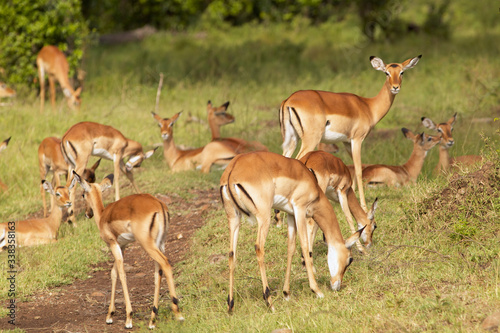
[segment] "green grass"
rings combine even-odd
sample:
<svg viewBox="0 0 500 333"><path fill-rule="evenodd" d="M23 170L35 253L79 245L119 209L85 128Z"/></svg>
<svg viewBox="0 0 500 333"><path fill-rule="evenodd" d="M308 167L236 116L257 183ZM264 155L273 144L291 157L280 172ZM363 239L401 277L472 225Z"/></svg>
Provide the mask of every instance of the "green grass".
<svg viewBox="0 0 500 333"><path fill-rule="evenodd" d="M365 141L362 154L364 163L403 164L409 157L413 144L400 133L403 126L417 132L425 131L419 120L425 115L437 122L445 121L458 111L451 156L496 151L490 159L498 166L499 121L484 123L473 122L473 118L498 117L500 70L499 28L471 30L470 26L458 26L452 40L444 41L421 35L406 37L393 44L382 43L366 44L350 19L314 28L305 26L247 26L224 31L211 31L180 34L160 33L139 43L108 47L93 46L89 49L84 64L88 75L84 87L82 110L77 114L66 109L59 93L57 111L39 115L37 95L18 96L15 105L0 109L0 133L13 139L0 157L0 176L10 189L0 195L0 221L23 219L41 210L36 152L42 138L61 135L76 122L90 120L114 126L127 136L140 142L148 149L161 141L158 128L150 113L154 109L159 72L166 75L158 112L164 118L184 110L175 130L176 143L195 147L206 144L211 139L207 125L185 122L189 113L204 120L207 100L217 104L230 100L229 112L236 116L236 122L223 128L222 135L262 141L273 152L282 153L277 113L280 102L298 89L316 89L351 92L366 96L376 95L386 77L371 67L368 56L377 55L387 62L399 62L423 53L420 63L405 75L402 89L390 111ZM318 235L314 256L318 282L325 293L325 299L316 299L310 290L297 254L292 271L292 298L287 303L281 295L286 256L286 228L271 229L266 245L267 270L276 310L273 314L266 308L262 296L260 277L253 247L256 235L255 227L243 223L238 250L235 313L230 317L226 312L228 277L227 260L211 265L207 260L211 254L226 255L228 250L227 222L222 207L207 218L207 224L193 238L191 252L185 261L175 266L175 278L186 323L174 323L167 299L162 299L159 328L181 331L267 331L287 327L297 331L399 331L478 331L482 320L500 306L499 283L500 270L498 216L500 209L498 198L488 201L481 192L455 210L427 218L426 198L434 198L451 180L445 177L435 178L432 171L439 158L435 149L429 153L417 186L395 189L379 188L367 190L367 202L380 197L374 246L369 256L361 256L354 250L355 260L344 277L343 288L338 294L329 290L325 248ZM90 265L110 258L93 221L86 221L80 214L76 230L64 224L58 244L18 249L17 291L19 300L26 299L35 291L70 283L76 278L87 278ZM192 199L186 188L218 188L220 170L204 176L196 171L172 174L164 162L161 149L136 172L137 185L145 192L175 194L188 201ZM0 255L0 299L6 300L6 253ZM105 160L96 172L99 179L112 172L112 164ZM348 229L340 209L335 206L344 236L348 235ZM121 191L123 197L134 192L124 177ZM145 328L147 320L139 318L133 324ZM340 157L350 165L350 159L341 147ZM463 22L471 22L470 15L462 13Z"/></svg>

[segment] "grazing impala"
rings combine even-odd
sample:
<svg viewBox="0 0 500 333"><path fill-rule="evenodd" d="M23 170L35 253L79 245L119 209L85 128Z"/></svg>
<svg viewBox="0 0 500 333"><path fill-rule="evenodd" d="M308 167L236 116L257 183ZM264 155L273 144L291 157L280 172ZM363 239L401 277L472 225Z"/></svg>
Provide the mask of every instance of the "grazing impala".
<svg viewBox="0 0 500 333"><path fill-rule="evenodd" d="M61 139L54 137L48 137L43 139L39 147L38 152L39 169L41 181L41 186L40 184L45 218L47 215L47 210L45 192L43 185L48 173L52 171L53 175L52 184L57 187L61 185L60 180L60 176L64 175L68 179L68 170L69 166L66 162L61 151ZM101 158L89 169L85 169L82 175L85 180L92 183L95 182L95 171L100 164Z"/></svg>
<svg viewBox="0 0 500 333"><path fill-rule="evenodd" d="M386 65L380 58L371 56L370 60L373 67L385 73L387 77L383 86L378 95L372 98L361 97L350 93L337 93L313 90L304 90L296 92L282 102L279 113L280 117L280 124L283 141L283 155L289 157L294 153L298 140L302 140L301 147L297 155L298 160L309 151L313 151L320 142L331 143L342 141L353 160L355 168L356 183L361 184L362 165L361 158L361 147L363 141L373 128L388 112L401 87L403 73L417 64L421 56L409 59L401 63L393 63ZM359 195L362 208L366 211L366 205L363 186L359 186Z"/></svg>
<svg viewBox="0 0 500 333"><path fill-rule="evenodd" d="M210 167L214 164L226 166L236 154L234 151L222 143L216 141L208 143L206 146L194 149L184 150L179 149L175 144L173 134L173 126L182 112L176 114L170 118L162 118L152 111L153 116L157 121L160 129L164 147L164 156L171 170L175 172L190 170L201 168L201 172L206 173L210 172Z"/></svg>
<svg viewBox="0 0 500 333"><path fill-rule="evenodd" d="M133 140L126 138L121 132L110 126L92 122L81 122L72 126L62 137L61 148L64 158L68 164L69 178L72 178L71 170L75 170L80 176L84 170L91 156L98 156L105 159L112 160L114 164L115 185L115 200L120 199L119 188L119 180L120 170L122 170L132 184L136 192L140 194L140 191L135 183L133 175L133 168L140 167L142 161L152 156L155 150L151 150L145 153L141 144ZM125 164L124 159L128 157L130 157ZM74 202L74 192L71 200Z"/></svg>
<svg viewBox="0 0 500 333"><path fill-rule="evenodd" d="M378 199L375 199L370 210L367 214L361 207L352 188L352 182L351 175L347 166L343 163L341 159L323 151L312 151L303 156L300 160L315 175L319 186L325 193L328 199L339 202L342 210L350 227L351 232L355 233L356 231L352 217L356 218L358 228L364 228L361 237L364 243L367 248L371 247L372 241L373 233L377 226L374 220L374 215L377 207ZM311 219L308 220L308 227L310 251L312 253L312 242L315 238L319 226ZM356 243L360 252L365 252L359 241Z"/></svg>
<svg viewBox="0 0 500 333"><path fill-rule="evenodd" d="M0 143L0 152L1 152L6 149L11 138L10 136L8 139L6 139ZM0 181L0 189L4 191L8 189L8 186L4 184L4 183Z"/></svg>
<svg viewBox="0 0 500 333"><path fill-rule="evenodd" d="M48 75L51 105L54 110L55 106L55 81L58 81L67 100L68 107L73 110L79 109L81 102L80 98L81 88L74 90L69 81L68 77L69 69L69 65L65 56L56 46L49 45L43 47L40 51L37 56L36 62L38 69L40 88L40 111L42 114L44 110L45 94L45 75Z"/></svg>
<svg viewBox="0 0 500 333"><path fill-rule="evenodd" d="M0 224L0 250L12 243L8 241L12 239L10 235L15 232L15 246L31 246L51 243L56 242L59 228L61 224L63 215L63 209L66 207L71 207L70 194L75 184L74 180L68 187L64 186L58 186L54 190L50 182L43 182L43 186L54 198L50 216L46 218L26 220L15 222L8 222Z"/></svg>
<svg viewBox="0 0 500 333"><path fill-rule="evenodd" d="M230 313L234 306L233 288L234 284L234 271L236 263L236 247L242 214L258 223L257 239L255 245L256 254L261 274L264 298L269 307L273 309L264 263L264 246L270 225L272 207L287 212L288 234L288 250L287 267L283 292L287 300L290 293L290 283L291 263L296 244L296 233L298 233L311 290L319 297L323 297L314 276L307 232L307 219L312 218L323 231L328 247L328 264L330 269L332 290L339 290L344 273L353 260L350 248L358 239L363 230L360 230L344 241L332 206L319 186L313 174L300 161L269 152L254 152L238 155L233 159L224 172L220 181L220 191L223 204L229 222L230 238L229 260L230 280L228 302L228 309Z"/></svg>
<svg viewBox="0 0 500 333"><path fill-rule="evenodd" d="M471 155L459 156L452 159L449 155L449 150L454 144L454 140L452 134L453 128L456 118L457 113L455 113L447 122L436 124L429 118L425 117L422 117L422 124L427 128L431 129L440 133L441 137L439 153L439 161L435 169L436 173L443 172L449 172L453 168L460 166L468 166L482 161L482 157L477 155Z"/></svg>
<svg viewBox="0 0 500 333"><path fill-rule="evenodd" d="M418 175L420 174L426 156L428 151L440 142L441 138L438 136L430 136L423 133L419 134L415 134L406 128L402 128L403 135L414 143L413 150L410 157L406 163L400 166L383 165L379 164L367 165L363 165L362 174L362 178L365 183L372 184L385 184L391 187L402 186L410 183L416 183ZM353 166L349 166L351 174L355 171Z"/></svg>
<svg viewBox="0 0 500 333"><path fill-rule="evenodd" d="M254 151L268 151L267 147L256 141L249 142L245 140L233 137L225 138L221 138L220 133L220 127L230 123L233 123L235 119L233 115L226 112L229 105L229 101L218 107L214 107L210 101L208 101L207 108L207 113L208 123L211 130L212 137L212 141L220 142L224 144L234 151L236 154Z"/></svg>
<svg viewBox="0 0 500 333"><path fill-rule="evenodd" d="M167 258L164 254L164 249L169 221L169 214L167 206L163 202L148 194L136 194L125 197L104 207L102 199L102 192L112 186L113 175L109 175L99 184L89 184L73 171L74 175L84 190L84 198L87 205L86 214L88 218L94 217L102 239L109 247L115 260L111 273L112 289L109 310L105 321L110 325L113 321L112 316L115 311L115 297L117 276L119 276L123 291L126 307L126 328L132 328L132 310L123 263L123 252L126 246L136 240L155 262L155 283L153 307L149 324L149 328L154 328L158 309L161 277L165 274L172 304L172 309L177 320L185 320L179 310L173 277L172 268Z"/></svg>

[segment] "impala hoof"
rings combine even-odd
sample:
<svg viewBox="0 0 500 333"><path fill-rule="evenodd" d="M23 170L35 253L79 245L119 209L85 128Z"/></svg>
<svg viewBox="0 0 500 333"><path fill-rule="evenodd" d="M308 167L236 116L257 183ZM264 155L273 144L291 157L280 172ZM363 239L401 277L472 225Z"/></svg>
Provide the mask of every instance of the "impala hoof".
<svg viewBox="0 0 500 333"><path fill-rule="evenodd" d="M317 292L316 294L317 298L324 298L324 294L321 292Z"/></svg>
<svg viewBox="0 0 500 333"><path fill-rule="evenodd" d="M113 319L106 319L106 324L112 324L113 323Z"/></svg>

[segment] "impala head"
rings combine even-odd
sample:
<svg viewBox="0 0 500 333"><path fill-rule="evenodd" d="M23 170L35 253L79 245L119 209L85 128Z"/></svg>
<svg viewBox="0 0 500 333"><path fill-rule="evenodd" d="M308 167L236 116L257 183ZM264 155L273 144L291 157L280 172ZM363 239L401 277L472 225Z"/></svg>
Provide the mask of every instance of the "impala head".
<svg viewBox="0 0 500 333"><path fill-rule="evenodd" d="M68 208L72 206L72 202L70 200L70 193L76 183L75 178L68 187L64 186L59 186L54 189L51 183L44 180L42 180L42 185L45 190L50 194L54 196L56 205L60 207L66 207Z"/></svg>
<svg viewBox="0 0 500 333"><path fill-rule="evenodd" d="M133 149L138 152L136 153L129 158L125 165L125 167L127 171L131 171L133 168L137 168L141 166L142 162L146 159L150 158L154 153L158 147L155 148L145 153L142 151L142 146L138 143L134 141L132 142L136 143L138 145L138 149ZM132 140L129 140L130 143Z"/></svg>
<svg viewBox="0 0 500 333"><path fill-rule="evenodd" d="M164 141L171 139L173 134L173 126L178 119L182 112L182 111L169 118L162 118L158 115L156 113L152 112L153 117L157 120L161 132L161 136Z"/></svg>
<svg viewBox="0 0 500 333"><path fill-rule="evenodd" d="M11 138L10 136L9 138L5 140L0 143L0 152L7 148L7 146Z"/></svg>
<svg viewBox="0 0 500 333"><path fill-rule="evenodd" d="M100 184L96 183L90 183L81 178L73 169L73 181L75 182L77 181L81 186L83 190L83 196L86 205L85 210L85 216L88 218L92 218L94 214L93 210L96 208L94 204L99 201L102 205L102 192L111 187L113 183L114 174L107 175ZM92 197L97 196L97 199Z"/></svg>
<svg viewBox="0 0 500 333"><path fill-rule="evenodd" d="M375 212L377 208L378 204L378 198L376 198L367 214L368 223L366 225L362 225L362 224L358 222L358 226L359 228L363 228L364 226L364 230L361 234L361 238L366 248L370 248L372 246L373 238L373 234L375 230L377 227L377 225L375 221Z"/></svg>
<svg viewBox="0 0 500 333"><path fill-rule="evenodd" d="M389 86L391 93L395 95L399 93L401 87L403 74L408 69L413 68L417 64L420 59L422 55L418 56L407 60L402 63L396 63L384 64L383 60L377 57L373 56L369 57L373 67L377 70L379 70L385 73L387 77L386 82Z"/></svg>
<svg viewBox="0 0 500 333"><path fill-rule="evenodd" d="M426 134L422 132L421 134L415 134L409 130L405 128L402 128L403 135L408 139L413 141L415 145L416 144L417 144L426 152L436 145L440 142L441 138L440 136L431 136Z"/></svg>
<svg viewBox="0 0 500 333"><path fill-rule="evenodd" d="M16 96L16 91L7 86L5 83L1 82L0 83L0 98L5 97L12 97Z"/></svg>
<svg viewBox="0 0 500 333"><path fill-rule="evenodd" d="M75 111L80 109L81 102L80 95L82 90L81 86L74 91L73 92L69 89L66 88L62 90L67 99L67 104L70 109Z"/></svg>
<svg viewBox="0 0 500 333"><path fill-rule="evenodd" d="M94 183L96 179L95 172L95 171L100 164L101 160L100 158L90 169L86 168L83 173L82 176L88 183Z"/></svg>
<svg viewBox="0 0 500 333"><path fill-rule="evenodd" d="M422 123L425 127L438 132L441 138L440 144L443 148L447 149L451 148L454 144L454 140L452 134L453 128L456 118L457 113L455 113L447 122L438 124L437 125L429 118L425 117L421 117Z"/></svg>
<svg viewBox="0 0 500 333"><path fill-rule="evenodd" d="M363 232L364 227L356 232L347 239L346 239L344 243L334 243L332 244L328 243L328 264L330 272L331 278L331 288L336 291L340 290L342 280L345 273L347 269L353 260L351 252L351 248L360 237ZM329 242L328 238L326 242Z"/></svg>
<svg viewBox="0 0 500 333"><path fill-rule="evenodd" d="M233 123L235 119L233 115L227 113L227 109L230 103L229 101L225 103L218 107L214 107L211 102L212 101L208 101L207 106L207 115L209 123L213 122L215 125L219 127L230 123Z"/></svg>

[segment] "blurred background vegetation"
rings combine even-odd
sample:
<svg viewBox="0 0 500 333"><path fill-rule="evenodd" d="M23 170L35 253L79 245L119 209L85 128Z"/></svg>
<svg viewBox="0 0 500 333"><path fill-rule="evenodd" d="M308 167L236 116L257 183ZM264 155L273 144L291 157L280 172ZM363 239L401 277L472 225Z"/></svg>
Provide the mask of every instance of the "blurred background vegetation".
<svg viewBox="0 0 500 333"><path fill-rule="evenodd" d="M352 43L394 42L409 34L423 34L444 39L450 39L458 25L463 29L481 29L485 32L498 25L498 10L482 2L439 0L354 0L350 1L334 0L238 0L30 0L7 0L0 3L0 21L4 23L0 28L0 68L4 68L0 80L7 81L18 89L29 89L36 84L35 58L39 50L46 44L57 45L67 54L73 76L76 76L76 68L80 67L85 48L98 40L99 35L135 29L148 25L155 29L175 32L198 31L214 29L225 29L245 25L267 25L280 22L291 28L337 24L353 25L359 30L362 41L352 39Z"/></svg>

